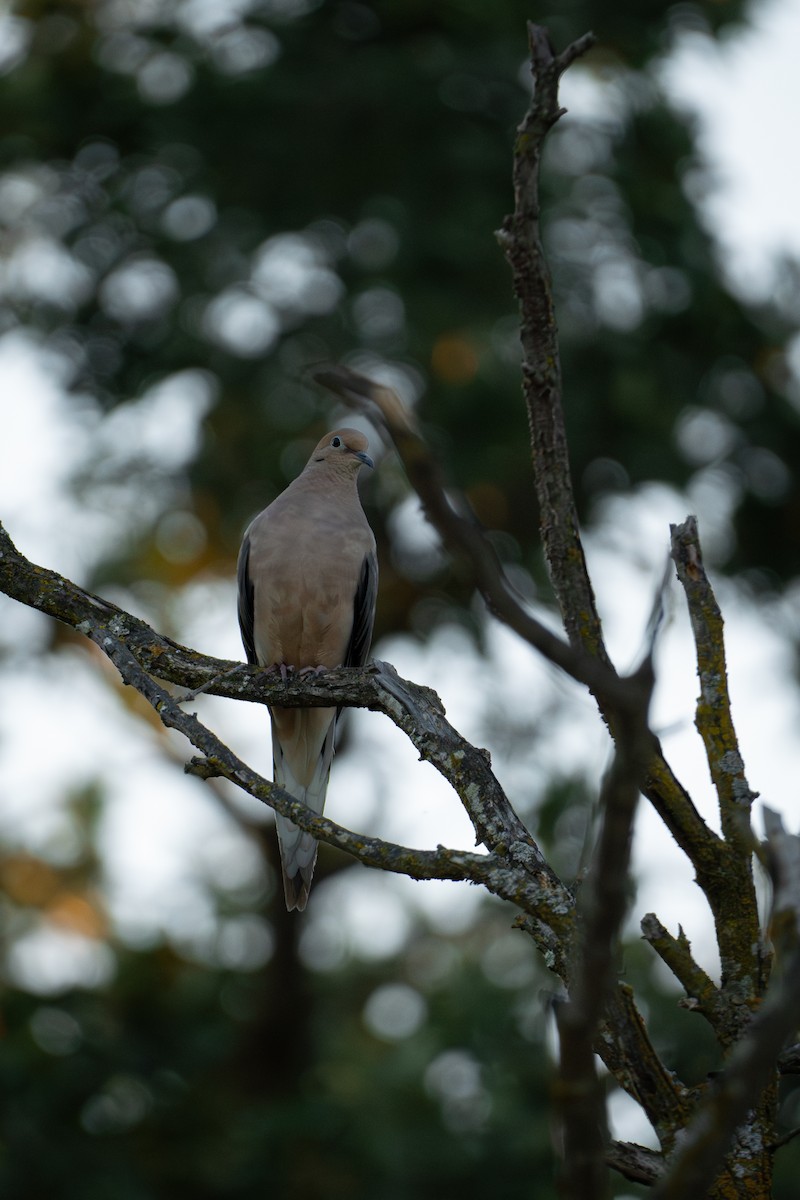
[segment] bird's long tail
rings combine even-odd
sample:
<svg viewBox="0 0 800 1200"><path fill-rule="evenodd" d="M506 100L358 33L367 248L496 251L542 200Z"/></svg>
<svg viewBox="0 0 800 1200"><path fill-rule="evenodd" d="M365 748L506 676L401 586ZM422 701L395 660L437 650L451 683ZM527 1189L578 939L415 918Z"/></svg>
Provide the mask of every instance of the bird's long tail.
<svg viewBox="0 0 800 1200"><path fill-rule="evenodd" d="M271 711L274 781L315 812L323 813L334 748L336 720L335 710L322 709L300 710L275 709ZM283 816L276 814L276 821L287 910L306 908L319 845L314 837Z"/></svg>

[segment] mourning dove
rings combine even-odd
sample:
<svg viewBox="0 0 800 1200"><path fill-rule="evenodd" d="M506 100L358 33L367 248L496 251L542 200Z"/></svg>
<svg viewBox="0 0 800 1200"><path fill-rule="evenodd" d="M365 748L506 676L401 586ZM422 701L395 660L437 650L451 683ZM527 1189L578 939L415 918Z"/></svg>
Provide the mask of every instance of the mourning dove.
<svg viewBox="0 0 800 1200"><path fill-rule="evenodd" d="M259 665L310 669L363 665L369 653L374 619L378 577L375 540L360 503L356 481L362 463L372 467L364 434L346 427L327 434L317 445L303 471L247 528L238 561L238 617L248 661ZM271 710L274 781L320 815L323 810L333 754L338 710L333 708L288 709L274 706ZM318 850L316 840L279 814L276 819L287 909L305 909Z"/></svg>

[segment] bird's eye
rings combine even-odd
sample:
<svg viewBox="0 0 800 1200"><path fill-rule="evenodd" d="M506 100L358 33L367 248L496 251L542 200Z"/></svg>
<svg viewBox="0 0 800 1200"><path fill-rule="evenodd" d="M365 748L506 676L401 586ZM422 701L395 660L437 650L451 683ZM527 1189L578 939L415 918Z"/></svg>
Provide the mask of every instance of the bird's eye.
<svg viewBox="0 0 800 1200"><path fill-rule="evenodd" d="M331 442L331 446L335 448L340 448L342 444L342 439L338 436L334 436Z"/></svg>

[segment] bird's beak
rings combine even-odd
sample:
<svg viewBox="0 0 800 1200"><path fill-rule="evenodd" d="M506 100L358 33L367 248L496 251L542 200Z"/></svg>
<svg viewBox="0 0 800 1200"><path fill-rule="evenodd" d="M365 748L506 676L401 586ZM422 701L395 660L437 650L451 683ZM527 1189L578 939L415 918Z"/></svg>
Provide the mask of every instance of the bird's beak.
<svg viewBox="0 0 800 1200"><path fill-rule="evenodd" d="M374 463L371 457L365 452L352 452L356 458L360 460L365 465L374 469Z"/></svg>

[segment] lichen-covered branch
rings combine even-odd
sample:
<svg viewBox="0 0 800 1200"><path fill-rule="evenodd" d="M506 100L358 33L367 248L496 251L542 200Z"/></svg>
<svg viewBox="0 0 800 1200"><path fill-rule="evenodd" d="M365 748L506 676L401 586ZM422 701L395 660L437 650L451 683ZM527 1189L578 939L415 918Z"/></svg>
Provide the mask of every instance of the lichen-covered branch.
<svg viewBox="0 0 800 1200"><path fill-rule="evenodd" d="M764 990L769 974L769 959L761 934L751 861L754 844L749 815L753 795L747 783L730 709L722 617L703 564L696 518L689 516L683 524L671 528L672 555L686 598L696 649L700 690L695 721L705 747L711 775L718 794L721 823L725 839L710 862L698 864L698 878L714 914L723 973L722 990L733 990L741 1017L745 1022ZM735 1026L728 1030L727 1041L733 1040L740 1031Z"/></svg>
<svg viewBox="0 0 800 1200"><path fill-rule="evenodd" d="M703 564L696 517L689 516L683 524L671 527L672 556L686 596L695 643L701 691L697 706L695 723L704 745L711 775L718 797L721 824L724 836L748 856L752 852L753 838L750 822L750 809L756 794L749 788L732 718L728 683L722 615Z"/></svg>
<svg viewBox="0 0 800 1200"><path fill-rule="evenodd" d="M475 826L477 839L492 848L502 845L509 854L520 853L528 864L536 863L551 886L560 887L525 825L518 818L492 771L488 753L471 745L447 722L441 701L432 690L402 680L389 664L376 663L360 671L340 669L321 676L290 676L286 681L259 668L215 659L178 645L111 603L84 590L56 573L31 563L15 548L7 532L0 524L0 590L88 634L100 631L124 642L142 668L168 682L191 689L186 701L201 693L265 703L277 701L287 707L338 704L370 708L385 713L409 737L421 755L439 770L458 794Z"/></svg>
<svg viewBox="0 0 800 1200"><path fill-rule="evenodd" d="M721 1159L734 1139L726 1164L731 1187L727 1195L768 1196L768 1179L760 1177L764 1162L763 1123L757 1120L765 1092L774 1092L777 1081L777 1063L786 1039L798 1029L797 997L800 992L800 837L787 834L778 815L765 809L766 842L765 855L775 884L771 928L782 968L775 974L762 1004L728 1058L726 1068L714 1082L693 1117L653 1195L653 1200L684 1200L688 1196L705 1196L717 1176Z"/></svg>
<svg viewBox="0 0 800 1200"><path fill-rule="evenodd" d="M596 1050L621 1087L640 1104L665 1150L671 1149L677 1135L689 1118L692 1108L689 1090L663 1063L654 1047L644 1021L636 1005L632 988L627 983L618 983L610 994L598 1033Z"/></svg>
<svg viewBox="0 0 800 1200"><path fill-rule="evenodd" d="M193 774L224 777L328 844L336 846L368 866L407 874L416 879L461 879L483 884L490 892L508 900L535 919L540 947L546 955L569 931L573 901L506 800L491 771L486 754L468 745L446 721L439 698L427 689L404 683L388 664L377 664L373 670L332 672L324 677L295 677L286 682L258 668L212 659L177 645L122 609L85 591L58 574L30 563L17 550L0 524L0 591L68 624L92 640L114 663L126 683L136 688L154 708L165 725L181 732L205 757L189 765ZM352 832L312 812L279 787L254 772L192 714L183 710L182 703L201 691L259 702L279 699L284 706L342 703L380 709L411 733L422 754L440 768L464 799L476 827L481 830L492 853L483 855L442 848L432 851L415 850ZM185 698L168 692L152 675L192 689Z"/></svg>
<svg viewBox="0 0 800 1200"><path fill-rule="evenodd" d="M642 919L640 925L643 936L670 969L683 987L687 997L684 1006L702 1014L723 1038L730 1023L725 1008L724 997L707 973L697 963L691 953L691 944L683 929L679 928L678 938L674 937L653 913L647 913Z"/></svg>

